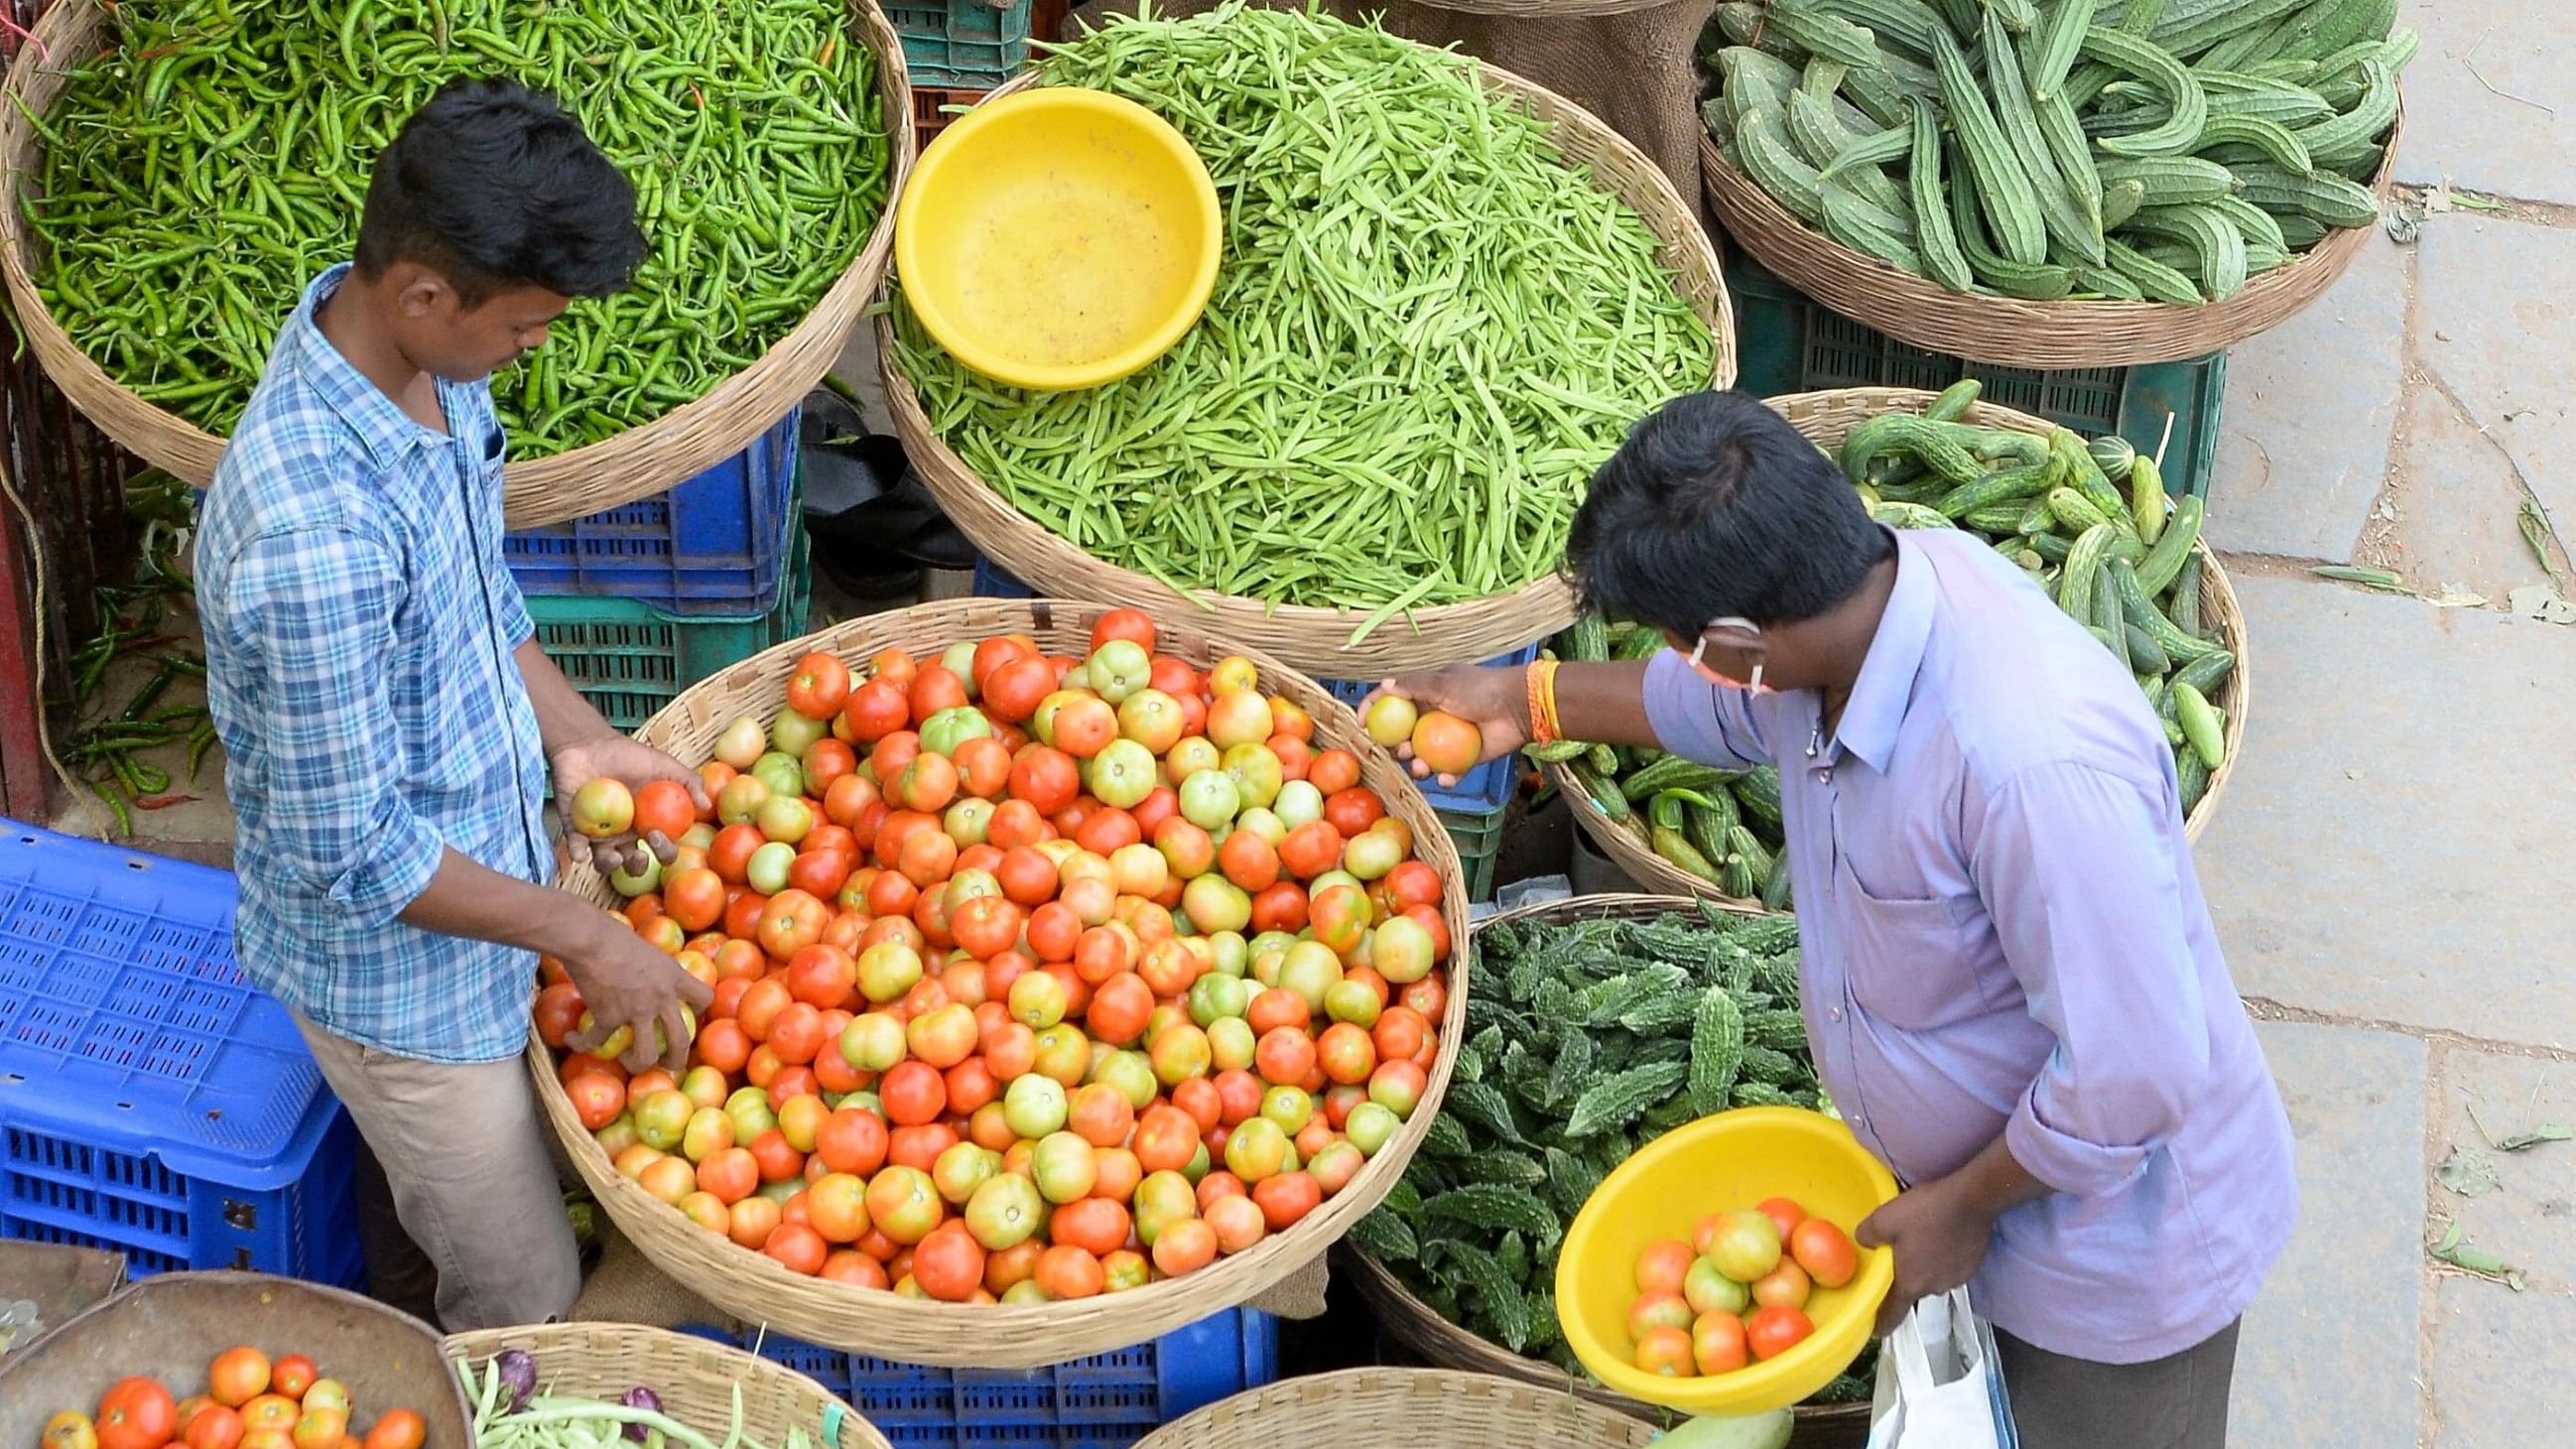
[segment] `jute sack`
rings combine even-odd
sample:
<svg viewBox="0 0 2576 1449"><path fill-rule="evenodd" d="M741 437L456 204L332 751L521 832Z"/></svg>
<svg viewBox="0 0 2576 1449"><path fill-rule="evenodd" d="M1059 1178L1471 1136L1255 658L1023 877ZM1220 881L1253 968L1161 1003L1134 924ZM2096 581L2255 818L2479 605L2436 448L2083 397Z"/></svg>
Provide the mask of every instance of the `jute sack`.
<svg viewBox="0 0 2576 1449"><path fill-rule="evenodd" d="M1456 48L1507 69L1576 103L1620 133L1662 169L1694 212L1704 204L1698 146L1704 129L1698 114L1694 48L1716 0L1454 0L1447 5L1397 0L1324 0L1323 9L1349 22L1383 10L1387 30L1424 44ZM1070 13L1069 25L1093 23L1110 12L1135 13L1139 0L1096 0ZM1186 18L1214 8L1219 0L1156 0L1152 12L1164 18ZM1252 0L1273 9L1303 9L1304 0Z"/></svg>

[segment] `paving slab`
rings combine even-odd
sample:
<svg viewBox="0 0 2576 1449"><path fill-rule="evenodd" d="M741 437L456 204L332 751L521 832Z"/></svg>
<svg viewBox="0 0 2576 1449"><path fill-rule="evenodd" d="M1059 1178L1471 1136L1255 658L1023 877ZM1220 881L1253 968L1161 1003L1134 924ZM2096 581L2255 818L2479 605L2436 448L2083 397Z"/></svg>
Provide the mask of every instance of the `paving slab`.
<svg viewBox="0 0 2576 1449"><path fill-rule="evenodd" d="M2413 389L2403 409L2399 451L2405 478L2388 504L2395 516L2388 542L2389 562L2418 590L2439 594L2456 585L2501 603L2513 588L2528 584L2547 586L2553 582L2517 526L2520 510L2528 496L2509 457L2475 427L2441 388L2423 384ZM2576 531L2576 514L2566 520Z"/></svg>
<svg viewBox="0 0 2576 1449"><path fill-rule="evenodd" d="M2403 250L2376 232L2343 278L2305 313L2230 350L2220 440L2210 492L2210 534L2221 548L2339 561L2350 557L2382 486L2403 385L2407 258Z"/></svg>
<svg viewBox="0 0 2576 1449"><path fill-rule="evenodd" d="M2564 533L2576 533L2576 232L2509 220L2453 214L2429 219L2419 244L2417 356L2456 394L2472 419L2512 457L2531 488L2558 517ZM2576 6L2566 6L2570 48L2576 54ZM2561 171L2576 177L2576 161L2560 160Z"/></svg>
<svg viewBox="0 0 2576 1449"><path fill-rule="evenodd" d="M2576 1295L2536 1292L2517 1294L2501 1285L2461 1276L2446 1276L2436 1283L2431 1360L2426 1373L2436 1424L2431 1442L2443 1449L2549 1449L2569 1443L2572 1398L2567 1372L2567 1345L2576 1344Z"/></svg>
<svg viewBox="0 0 2576 1449"><path fill-rule="evenodd" d="M2236 582L2249 621L2254 697L2242 759L2199 851L2199 873L2242 990L2323 1012L2547 1046L2576 1047L2576 993L2565 989L2566 963L2576 959L2576 893L2567 888L2566 822L2575 819L2576 630L2482 610L2453 609L2305 578L2249 577Z"/></svg>
<svg viewBox="0 0 2576 1449"><path fill-rule="evenodd" d="M2422 1125L2428 1054L2422 1041L2397 1034L2336 1026L2266 1022L2257 1027L2296 1135L2301 1202L2293 1241L2246 1316L2231 1407L2231 1442L2263 1449L2414 1449L2418 1415L2418 1324L2423 1273L2411 1270L2420 1252Z"/></svg>
<svg viewBox="0 0 2576 1449"><path fill-rule="evenodd" d="M2576 51L2576 9L2558 0L2404 0L2399 23L2421 32L2421 49L2402 77L2406 130L2399 149L2398 178L2428 184L2447 178L2458 186L2532 200L2576 202L2576 170L2566 159L2576 152L2576 75L2565 58Z"/></svg>

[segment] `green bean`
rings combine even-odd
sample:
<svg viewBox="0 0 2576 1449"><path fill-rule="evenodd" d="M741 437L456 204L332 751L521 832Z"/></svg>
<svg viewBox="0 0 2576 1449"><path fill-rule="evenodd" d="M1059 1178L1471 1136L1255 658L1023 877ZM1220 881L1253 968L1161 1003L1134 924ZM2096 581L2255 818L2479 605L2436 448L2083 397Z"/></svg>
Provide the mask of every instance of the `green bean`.
<svg viewBox="0 0 2576 1449"><path fill-rule="evenodd" d="M138 395L218 435L229 431L247 401L275 330L321 262L348 257L374 152L450 78L502 74L555 92L638 187L639 213L655 246L636 274L635 290L696 323L658 371L640 365L649 351L583 301L559 324L546 363L496 385L495 403L519 459L561 452L642 424L698 396L788 335L853 260L886 203L890 139L875 88L877 57L863 44L746 45L751 37L849 35L848 12L837 0L754 0L717 10L622 1L576 6L521 0L454 0L390 7L363 0L130 0L106 10L107 49L73 65L63 91L33 125L45 144L40 187L29 187L30 225L49 242L39 288L72 341ZM710 244L743 243L734 267L719 272L671 244L686 225L652 198L683 197L715 218ZM667 76L653 85L605 84L599 56ZM634 374L642 385L611 390L594 384L600 374ZM805 175L808 185L782 189L781 174Z"/></svg>
<svg viewBox="0 0 2576 1449"><path fill-rule="evenodd" d="M1189 138L1209 167L1224 218L1223 262L1203 319L1160 361L1114 385L1073 393L1033 393L980 380L933 343L897 293L895 358L945 442L1011 505L1079 547L1192 595L1204 592L1356 611L1362 633L1411 610L1508 591L1553 570L1589 477L1637 417L1674 394L1710 385L1714 346L1707 326L1678 294L1647 225L1557 149L1548 126L1486 92L1471 62L1324 16L1226 6L1193 20L1115 22L1049 52L1046 80L1116 92L1158 111Z"/></svg>

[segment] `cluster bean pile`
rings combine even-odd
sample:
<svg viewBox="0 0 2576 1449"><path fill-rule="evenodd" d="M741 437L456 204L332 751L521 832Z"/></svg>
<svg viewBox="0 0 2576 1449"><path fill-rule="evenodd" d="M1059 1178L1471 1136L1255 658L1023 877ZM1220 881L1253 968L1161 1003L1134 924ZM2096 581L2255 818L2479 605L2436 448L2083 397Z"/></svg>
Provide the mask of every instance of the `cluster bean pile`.
<svg viewBox="0 0 2576 1449"><path fill-rule="evenodd" d="M1560 1336L1552 1290L1562 1234L1599 1182L1637 1149L1672 1128L1733 1106L1821 1105L1799 1006L1797 925L1786 915L1756 917L1702 907L1698 916L1670 915L1651 922L1498 920L1477 931L1476 990L1468 1002L1468 1032L1437 1116L1402 1181L1351 1236L1436 1313L1492 1341L1582 1374L1580 1363ZM1820 1397L1865 1398L1866 1384L1846 1375Z"/></svg>
<svg viewBox="0 0 2576 1449"><path fill-rule="evenodd" d="M869 48L854 41L839 0L733 0L702 6L615 0L581 7L519 0L137 0L109 8L105 52L85 61L37 125L45 141L41 187L28 195L29 220L46 253L37 279L48 310L79 347L133 392L218 435L228 433L251 393L278 325L313 274L349 256L374 155L441 85L456 77L511 77L557 94L636 186L651 253L626 294L573 308L547 345L494 387L517 457L542 456L598 441L693 400L758 357L800 323L863 247L886 199L889 149Z"/></svg>
<svg viewBox="0 0 2576 1449"><path fill-rule="evenodd" d="M1841 244L1953 289L2041 300L2085 296L2188 305L2227 299L2259 273L2283 265L2337 230L2372 225L2379 209L2370 187L2399 110L2398 74L2419 47L2416 31L2393 28L2399 0L1773 0L1766 6L1731 0L1717 8L1719 93L1703 113L1727 160L1787 210Z"/></svg>
<svg viewBox="0 0 2576 1449"><path fill-rule="evenodd" d="M1712 380L1712 337L1656 260L1657 239L1640 218L1557 151L1548 126L1487 93L1469 60L1321 16L1228 7L1193 20L1112 24L1051 54L1046 79L1130 97L1168 119L1205 158L1225 212L1224 261L1204 319L1159 363L1111 387L1048 395L995 386L971 374L931 343L908 311L897 311L898 356L934 428L983 480L1028 516L1090 554L1176 587L1287 604L1393 612L1507 592L1553 569L1587 478L1643 411Z"/></svg>

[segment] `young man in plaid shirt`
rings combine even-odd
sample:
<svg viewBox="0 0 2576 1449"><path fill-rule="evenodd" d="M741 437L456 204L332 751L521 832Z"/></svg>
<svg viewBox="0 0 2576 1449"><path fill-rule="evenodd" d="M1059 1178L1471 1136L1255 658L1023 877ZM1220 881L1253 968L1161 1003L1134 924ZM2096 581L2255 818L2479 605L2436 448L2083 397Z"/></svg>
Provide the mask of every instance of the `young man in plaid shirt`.
<svg viewBox="0 0 2576 1449"><path fill-rule="evenodd" d="M435 1313L450 1330L552 1320L567 1311L578 1288L578 1261L536 1103L522 1066L537 952L561 959L598 1019L584 1045L631 1026L630 1069L651 1066L659 1024L675 1070L687 1050L680 1005L706 1006L708 989L605 914L549 887L555 860L540 810L549 763L559 799L593 777L697 781L692 771L614 731L546 658L501 551L503 441L487 378L539 345L572 299L621 291L645 251L630 185L552 100L507 82L458 82L436 96L377 158L353 260L317 277L284 327L205 499L197 547L198 600L207 636L211 709L227 753L241 898L236 951L246 975L293 1010L319 1065L381 1165L395 1214L436 1270ZM610 868L670 844L574 839L573 854ZM369 1252L380 1292L400 1266Z"/></svg>

